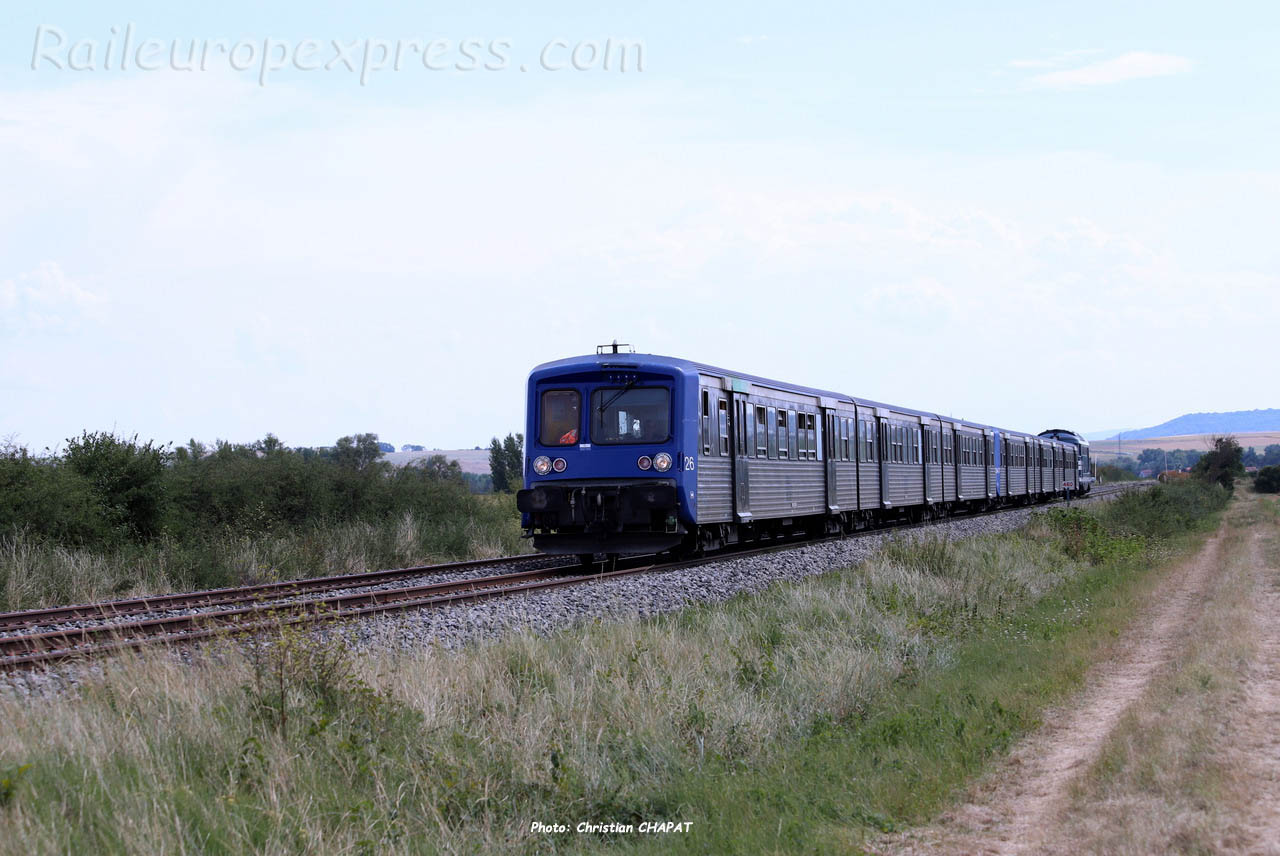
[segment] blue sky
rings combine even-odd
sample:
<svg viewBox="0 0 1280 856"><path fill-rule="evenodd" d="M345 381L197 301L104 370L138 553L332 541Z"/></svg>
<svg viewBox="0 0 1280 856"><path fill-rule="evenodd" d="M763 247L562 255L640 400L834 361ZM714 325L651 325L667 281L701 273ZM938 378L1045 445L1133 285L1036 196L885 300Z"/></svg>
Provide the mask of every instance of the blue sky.
<svg viewBox="0 0 1280 856"><path fill-rule="evenodd" d="M1140 427L1186 412L1274 406L1274 334L1278 305L1280 15L1272 5L1110 4L753 4L556 4L534 12L525 4L382 4L357 10L302 5L53 4L12 6L0 32L0 432L37 449L85 429L112 428L164 440L254 439L272 431L291 444L321 444L357 430L442 448L476 445L522 424L522 382L530 366L608 341L1024 429ZM455 60L460 41L506 42L503 70L428 70L410 61L399 71L293 70L235 70L216 58L205 71L107 69L106 44L125 30L161 49L219 40L295 48L303 39L365 46L448 39L442 55ZM537 59L549 43L562 64L576 45L640 44L644 70L540 70Z"/></svg>

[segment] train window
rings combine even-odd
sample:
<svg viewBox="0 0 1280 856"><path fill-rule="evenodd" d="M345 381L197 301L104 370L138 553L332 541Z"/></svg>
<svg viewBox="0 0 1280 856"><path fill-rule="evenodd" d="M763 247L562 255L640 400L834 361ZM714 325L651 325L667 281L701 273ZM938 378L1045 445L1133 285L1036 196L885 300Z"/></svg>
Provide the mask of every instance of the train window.
<svg viewBox="0 0 1280 856"><path fill-rule="evenodd" d="M851 449L850 438L851 419L843 418L840 420L841 426L841 437L840 441L841 447L841 459L849 462Z"/></svg>
<svg viewBox="0 0 1280 856"><path fill-rule="evenodd" d="M739 399L736 403L735 415L737 424L735 432L737 443L736 453L738 457L746 457L748 450L748 414L751 410L744 401Z"/></svg>
<svg viewBox="0 0 1280 856"><path fill-rule="evenodd" d="M857 458L859 462L864 462L867 460L866 439L866 423L862 420L858 420L854 422L855 428L855 445L857 449Z"/></svg>
<svg viewBox="0 0 1280 856"><path fill-rule="evenodd" d="M778 443L778 434L773 428L776 418L776 408L772 407L767 407L767 419L762 428L767 435L768 453L768 458L777 458L779 454Z"/></svg>
<svg viewBox="0 0 1280 856"><path fill-rule="evenodd" d="M709 391L705 389L701 391L701 430L703 450L703 454L707 456L711 455L711 437Z"/></svg>
<svg viewBox="0 0 1280 856"><path fill-rule="evenodd" d="M912 428L913 440L913 462L918 464L922 462L922 457L921 444L922 438L921 429L917 428Z"/></svg>
<svg viewBox="0 0 1280 856"><path fill-rule="evenodd" d="M806 414L806 418L808 437L808 451L810 460L818 460L822 458L819 454L817 423L815 414Z"/></svg>
<svg viewBox="0 0 1280 856"><path fill-rule="evenodd" d="M795 449L797 460L805 460L807 457L807 433L805 429L805 414L801 412L797 414L797 424Z"/></svg>
<svg viewBox="0 0 1280 856"><path fill-rule="evenodd" d="M728 414L727 401L721 398L717 400L719 439L719 452L720 456L727 456L729 452Z"/></svg>
<svg viewBox="0 0 1280 856"><path fill-rule="evenodd" d="M793 458L798 459L799 455L795 453L798 448L797 439L797 413L793 410L788 410L787 415L788 425L787 429L788 435L788 448L793 451Z"/></svg>
<svg viewBox="0 0 1280 856"><path fill-rule="evenodd" d="M787 411L780 408L777 412L777 447L779 459L789 459L789 450L787 428Z"/></svg>
<svg viewBox="0 0 1280 856"><path fill-rule="evenodd" d="M546 446L565 446L577 444L579 440L581 395L575 390L546 390L541 395L541 415L539 433L539 444Z"/></svg>
<svg viewBox="0 0 1280 856"><path fill-rule="evenodd" d="M623 387L619 388L598 388L592 392L590 417L591 441L601 445L624 444L649 444L666 442L670 437L670 394L668 389L661 387Z"/></svg>
<svg viewBox="0 0 1280 856"><path fill-rule="evenodd" d="M755 409L755 433L756 457L761 458L768 458L768 441L767 439L770 422L768 420L766 407L758 406Z"/></svg>

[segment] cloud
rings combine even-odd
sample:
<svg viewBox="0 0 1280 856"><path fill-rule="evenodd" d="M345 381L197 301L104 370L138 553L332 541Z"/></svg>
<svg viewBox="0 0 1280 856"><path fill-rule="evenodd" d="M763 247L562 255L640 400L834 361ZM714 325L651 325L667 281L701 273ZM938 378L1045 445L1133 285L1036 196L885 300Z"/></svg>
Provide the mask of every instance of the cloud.
<svg viewBox="0 0 1280 856"><path fill-rule="evenodd" d="M94 314L104 302L100 296L83 287L66 275L58 263L45 261L31 271L21 273L15 278L0 281L0 308L3 312L4 327L16 330L63 330L71 328L80 319Z"/></svg>
<svg viewBox="0 0 1280 856"><path fill-rule="evenodd" d="M1099 54L1101 50L1093 49L1078 49L1059 52L1047 58L1021 59L1012 60L1008 63L1009 67L1019 69L1039 69L1060 68L1079 58Z"/></svg>
<svg viewBox="0 0 1280 856"><path fill-rule="evenodd" d="M1189 59L1175 55L1144 52L1130 52L1114 58L1091 63L1079 67L1049 72L1033 76L1029 81L1031 85L1040 88L1069 89L1112 84L1138 79L1176 75L1190 71L1193 65Z"/></svg>

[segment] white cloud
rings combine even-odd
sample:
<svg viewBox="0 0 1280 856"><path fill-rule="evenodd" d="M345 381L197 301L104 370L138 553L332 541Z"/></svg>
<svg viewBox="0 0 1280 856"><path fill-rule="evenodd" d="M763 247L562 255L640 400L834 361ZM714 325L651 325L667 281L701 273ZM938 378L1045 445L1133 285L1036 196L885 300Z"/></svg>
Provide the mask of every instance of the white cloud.
<svg viewBox="0 0 1280 856"><path fill-rule="evenodd" d="M39 264L35 269L0 282L0 309L4 309L3 326L16 331L68 329L81 319L94 314L104 302L100 296L85 288L69 277L56 262L45 261Z"/></svg>
<svg viewBox="0 0 1280 856"><path fill-rule="evenodd" d="M1060 68L1080 58L1099 54L1102 51L1095 49L1078 49L1069 51L1062 51L1045 58L1023 59L1012 60L1008 63L1009 67L1020 69L1035 69Z"/></svg>
<svg viewBox="0 0 1280 856"><path fill-rule="evenodd" d="M1174 75L1189 72L1193 66L1189 59L1175 55L1144 52L1129 52L1117 57L1073 68L1050 72L1034 76L1029 81L1032 86L1043 88L1068 89L1113 84L1131 80Z"/></svg>

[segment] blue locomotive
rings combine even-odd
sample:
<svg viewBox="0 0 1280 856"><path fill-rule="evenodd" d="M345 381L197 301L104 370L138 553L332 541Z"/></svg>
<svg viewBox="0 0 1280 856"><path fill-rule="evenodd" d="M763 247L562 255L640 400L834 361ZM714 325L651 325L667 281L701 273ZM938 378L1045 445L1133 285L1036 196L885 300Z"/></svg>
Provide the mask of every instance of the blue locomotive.
<svg viewBox="0 0 1280 856"><path fill-rule="evenodd" d="M677 358L620 352L616 343L588 356L568 358L536 366L528 380L525 488L516 495L525 531L540 552L583 556L709 550L740 542L857 530L890 522L930 519L954 512L1045 500L1067 491L1085 492L1090 485L1081 478L1081 441L1028 434L726 370Z"/></svg>

